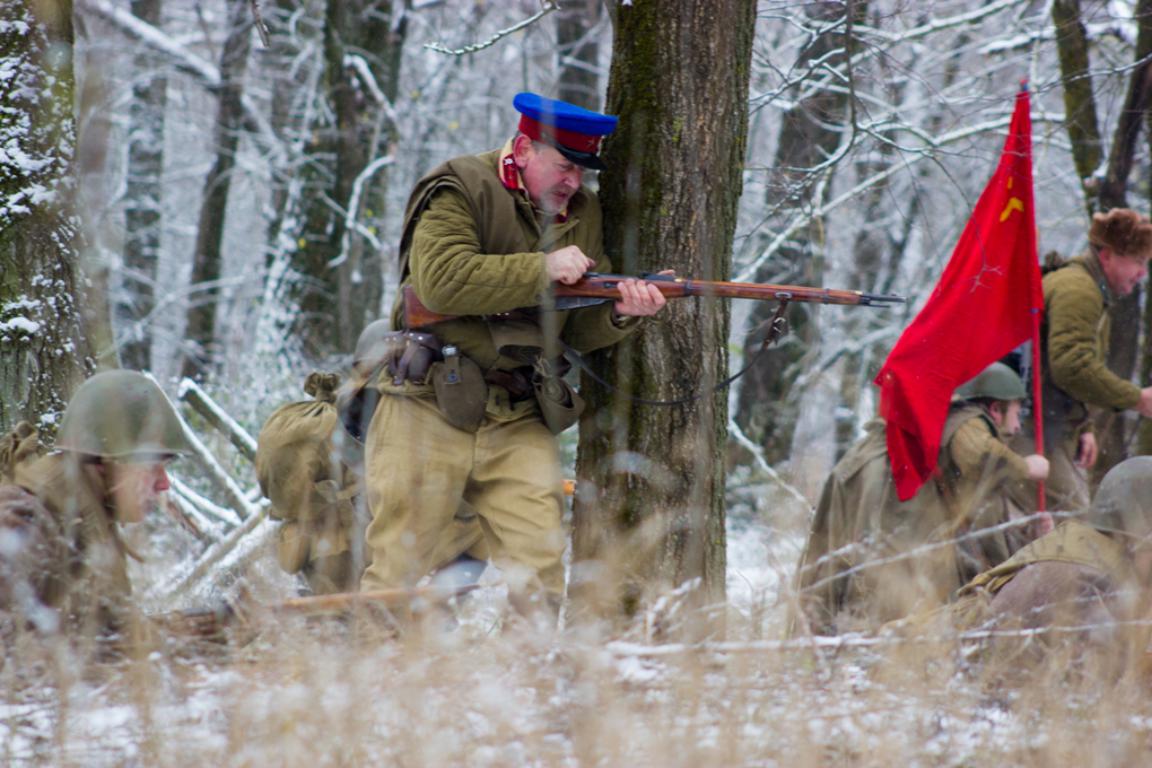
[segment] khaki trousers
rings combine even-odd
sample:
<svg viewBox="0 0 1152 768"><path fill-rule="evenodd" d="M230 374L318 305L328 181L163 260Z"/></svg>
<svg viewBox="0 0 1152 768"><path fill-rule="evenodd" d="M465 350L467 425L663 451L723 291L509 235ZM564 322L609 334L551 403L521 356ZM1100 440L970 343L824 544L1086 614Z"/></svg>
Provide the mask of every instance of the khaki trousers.
<svg viewBox="0 0 1152 768"><path fill-rule="evenodd" d="M384 395L373 418L366 445L365 489L372 518L366 534L373 561L361 580L362 591L411 586L437 566L446 529L451 531L462 500L474 508L496 564L506 575L511 593L543 590L554 600L563 592L562 481L556 440L539 419L532 415L508 421L486 418L475 435L455 428L442 418L433 401L420 397Z"/></svg>

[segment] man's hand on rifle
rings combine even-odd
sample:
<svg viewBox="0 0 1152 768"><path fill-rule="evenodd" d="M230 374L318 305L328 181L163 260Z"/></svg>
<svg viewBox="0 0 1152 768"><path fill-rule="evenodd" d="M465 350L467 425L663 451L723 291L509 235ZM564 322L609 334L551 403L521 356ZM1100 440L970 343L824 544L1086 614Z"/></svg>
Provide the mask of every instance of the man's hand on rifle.
<svg viewBox="0 0 1152 768"><path fill-rule="evenodd" d="M622 298L614 304L615 313L619 316L634 316L638 317L655 315L667 302L666 297L653 285L641 279L628 279L619 283L618 287ZM673 270L665 270L658 274L673 274Z"/></svg>
<svg viewBox="0 0 1152 768"><path fill-rule="evenodd" d="M585 273L595 266L595 262L584 254L579 247L573 245L545 254L545 268L548 278L554 282L570 285L581 279Z"/></svg>

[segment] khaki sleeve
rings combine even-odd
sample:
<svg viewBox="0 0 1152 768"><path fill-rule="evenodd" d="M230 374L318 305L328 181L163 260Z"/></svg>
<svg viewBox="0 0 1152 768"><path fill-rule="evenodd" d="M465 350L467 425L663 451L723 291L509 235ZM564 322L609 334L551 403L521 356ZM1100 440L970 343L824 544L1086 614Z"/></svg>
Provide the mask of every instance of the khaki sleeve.
<svg viewBox="0 0 1152 768"><path fill-rule="evenodd" d="M1099 290L1078 275L1070 275L1066 279L1054 283L1048 293L1046 305L1048 330L1047 349L1051 378L1056 385L1075 399L1094 406L1121 409L1135 408L1139 402L1140 390L1133 384L1121 378L1108 369L1100 353L1096 334L1105 309Z"/></svg>
<svg viewBox="0 0 1152 768"><path fill-rule="evenodd" d="M452 315L478 315L493 314L536 305L547 284L543 252L500 254L481 254L477 228L465 196L455 189L445 188L435 193L415 228L410 253L411 282L419 298L430 311Z"/></svg>
<svg viewBox="0 0 1152 768"><path fill-rule="evenodd" d="M613 301L594 307L571 311L566 321L562 336L565 342L581 353L594 351L617 343L635 331L642 322L644 318L615 316ZM612 270L611 264L604 253L602 241L602 232L598 225L590 235L590 244L585 253L597 263L593 271L609 274Z"/></svg>
<svg viewBox="0 0 1152 768"><path fill-rule="evenodd" d="M950 444L951 457L957 468L963 476L974 477L986 471L1002 473L1004 479L1012 481L1028 480L1028 469L1024 458L1013 451L990 431L988 425L979 418L972 418L962 424L955 434Z"/></svg>

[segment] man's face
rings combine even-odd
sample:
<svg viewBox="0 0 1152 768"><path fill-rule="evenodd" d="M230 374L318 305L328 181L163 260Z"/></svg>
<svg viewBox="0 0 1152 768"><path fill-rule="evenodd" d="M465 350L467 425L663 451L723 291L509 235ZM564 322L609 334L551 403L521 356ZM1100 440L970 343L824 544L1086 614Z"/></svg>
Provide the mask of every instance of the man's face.
<svg viewBox="0 0 1152 768"><path fill-rule="evenodd" d="M148 511L157 508L170 485L165 467L166 461L161 459L153 461L129 462L110 462L106 464L106 482L107 494L112 502L117 522L124 523L135 523L143 520Z"/></svg>
<svg viewBox="0 0 1152 768"><path fill-rule="evenodd" d="M989 411L992 418L1003 435L1008 437L1018 435L1021 429L1020 413L1021 409L1021 400L1001 401L993 403Z"/></svg>
<svg viewBox="0 0 1152 768"><path fill-rule="evenodd" d="M584 169L566 158L554 148L545 144L533 141L526 136L520 135L514 140L513 155L530 198L536 208L547 214L555 214L564 210L572 197L581 186Z"/></svg>
<svg viewBox="0 0 1152 768"><path fill-rule="evenodd" d="M1100 263L1110 288L1117 296L1126 296L1131 294L1147 275L1148 256L1135 256L1119 254L1108 248L1102 248L1099 252Z"/></svg>

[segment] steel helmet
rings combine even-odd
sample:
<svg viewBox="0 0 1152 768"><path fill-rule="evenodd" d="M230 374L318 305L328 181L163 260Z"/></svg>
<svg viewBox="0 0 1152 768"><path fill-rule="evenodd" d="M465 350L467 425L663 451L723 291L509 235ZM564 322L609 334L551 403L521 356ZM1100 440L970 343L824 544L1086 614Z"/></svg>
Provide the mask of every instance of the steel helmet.
<svg viewBox="0 0 1152 768"><path fill-rule="evenodd" d="M1138 456L1126 460L1113 467L1103 478L1090 508L1083 516L1085 522L1102 531L1117 532L1142 539L1152 533L1152 456Z"/></svg>
<svg viewBox="0 0 1152 768"><path fill-rule="evenodd" d="M179 455L190 450L181 422L168 398L153 380L138 372L123 370L99 372L79 387L65 410L56 443L56 449L113 459L124 459Z"/></svg>
<svg viewBox="0 0 1152 768"><path fill-rule="evenodd" d="M1026 388L1020 376L1008 366L996 361L975 377L957 388L956 396L963 399L972 399L985 398L1003 401L1022 400L1026 397Z"/></svg>

